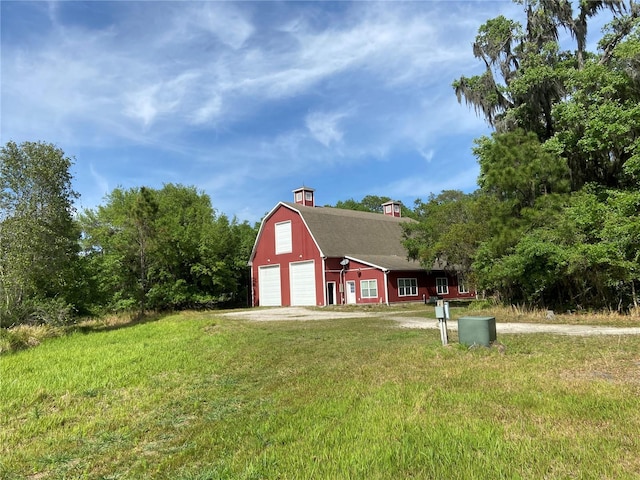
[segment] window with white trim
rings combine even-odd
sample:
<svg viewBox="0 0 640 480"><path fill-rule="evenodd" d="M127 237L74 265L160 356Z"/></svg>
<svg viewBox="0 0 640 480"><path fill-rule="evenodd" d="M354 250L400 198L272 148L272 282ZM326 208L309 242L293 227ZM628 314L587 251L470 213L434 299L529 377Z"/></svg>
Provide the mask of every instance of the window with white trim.
<svg viewBox="0 0 640 480"><path fill-rule="evenodd" d="M398 294L400 297L409 296L418 296L417 278L398 278Z"/></svg>
<svg viewBox="0 0 640 480"><path fill-rule="evenodd" d="M378 298L377 287L377 280L373 279L374 280L361 280L360 285L361 283L361 294L362 298Z"/></svg>
<svg viewBox="0 0 640 480"><path fill-rule="evenodd" d="M292 253L292 235L291 224L290 220L285 222L277 223L275 225L275 253L277 254Z"/></svg>
<svg viewBox="0 0 640 480"><path fill-rule="evenodd" d="M436 279L436 291L438 295L445 295L449 293L448 288L448 279L445 277L439 277L437 278Z"/></svg>
<svg viewBox="0 0 640 480"><path fill-rule="evenodd" d="M296 192L295 197L295 201L297 202L301 202L302 200L302 192Z"/></svg>
<svg viewBox="0 0 640 480"><path fill-rule="evenodd" d="M458 293L462 294L466 294L469 293L469 289L467 285L466 281L463 275L458 275Z"/></svg>

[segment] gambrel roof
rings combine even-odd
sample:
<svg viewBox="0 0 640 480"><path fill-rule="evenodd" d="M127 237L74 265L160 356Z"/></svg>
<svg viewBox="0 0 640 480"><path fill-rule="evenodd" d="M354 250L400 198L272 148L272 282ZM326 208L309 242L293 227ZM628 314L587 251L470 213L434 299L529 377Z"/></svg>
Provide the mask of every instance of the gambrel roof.
<svg viewBox="0 0 640 480"><path fill-rule="evenodd" d="M403 236L402 224L415 221L408 218L395 217L382 214L326 207L311 207L289 202L281 202L266 216L265 220L280 207L287 208L299 213L320 251L324 257L343 257L362 262L386 270L424 270L418 262L408 260L406 251L402 244Z"/></svg>

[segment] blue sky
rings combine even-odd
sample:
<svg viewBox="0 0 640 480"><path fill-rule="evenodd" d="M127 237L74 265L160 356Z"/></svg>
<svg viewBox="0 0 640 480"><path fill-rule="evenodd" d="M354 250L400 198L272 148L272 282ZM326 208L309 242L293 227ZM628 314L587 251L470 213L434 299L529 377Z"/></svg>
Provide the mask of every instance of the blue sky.
<svg viewBox="0 0 640 480"><path fill-rule="evenodd" d="M165 183L192 185L208 194L216 211L255 223L280 200L292 201L292 190L304 184L316 189L316 203L323 205L371 194L392 197L412 207L414 200L445 189L475 190L478 167L471 151L474 138L489 133L488 126L464 105L458 104L450 83L457 77L481 72L482 65L474 59L471 47L479 25L500 14L520 19L523 7L507 1L329 2L2 2L1 142L39 140L55 143L76 160L72 170L75 188L81 195L78 208L94 208L114 187L161 186Z"/></svg>

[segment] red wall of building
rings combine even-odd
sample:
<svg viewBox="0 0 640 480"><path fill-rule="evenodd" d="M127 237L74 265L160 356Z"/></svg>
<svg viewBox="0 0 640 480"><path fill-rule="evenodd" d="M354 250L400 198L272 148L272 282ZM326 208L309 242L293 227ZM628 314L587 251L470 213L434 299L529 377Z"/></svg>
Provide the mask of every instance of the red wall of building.
<svg viewBox="0 0 640 480"><path fill-rule="evenodd" d="M470 299L475 298L477 292L471 290L467 293L460 293L458 289L458 284L459 282L457 274L441 271L428 272L427 276L428 292L430 297L439 297L445 299ZM448 293L444 294L439 294L437 291L437 278L447 278L448 282Z"/></svg>
<svg viewBox="0 0 640 480"><path fill-rule="evenodd" d="M269 265L280 265L280 271L282 306L290 306L290 280L289 263L310 260L315 260L316 305L323 305L324 293L324 285L322 272L323 264L320 253L299 214L282 205L280 205L264 223L257 243L252 265L253 283L253 306L260 306L258 280L259 282L258 267ZM275 254L275 224L285 221L291 221L292 247L292 253Z"/></svg>
<svg viewBox="0 0 640 480"><path fill-rule="evenodd" d="M413 301L424 301L430 299L429 284L429 279L426 271L411 271L407 272L390 272L388 276L389 280L389 303ZM399 296L398 281L401 278L415 278L417 281L417 295L413 296Z"/></svg>
<svg viewBox="0 0 640 480"><path fill-rule="evenodd" d="M358 262L351 260L343 274L343 278L345 286L347 281L355 281L356 291L356 304L369 304L386 303L384 277L384 273L380 270ZM361 280L377 280L377 296L374 298L362 298ZM346 303L346 291L343 302Z"/></svg>
<svg viewBox="0 0 640 480"><path fill-rule="evenodd" d="M280 265L281 295L281 306L290 306L290 263L315 260L316 306L324 305L327 283L332 281L336 284L334 304L343 304L347 302L345 289L347 281L354 281L356 288L356 303L361 304L387 303L385 292L385 276L382 271L356 261L351 260L345 268L340 264L341 258L328 258L324 263L326 270L323 276L323 260L317 247L299 214L281 204L263 224L255 251L252 267L253 281L253 306L260 305L258 268L261 266ZM466 298L475 298L475 292L458 293L458 275L442 272L411 271L413 272L389 272L388 277L388 303L408 301L422 301L438 297L447 299ZM292 252L275 255L275 223L291 221L292 245ZM414 296L398 296L398 278L417 278L418 294ZM373 298L362 298L361 280L377 280L377 296ZM436 288L436 278L446 278L448 282L448 294L438 294Z"/></svg>

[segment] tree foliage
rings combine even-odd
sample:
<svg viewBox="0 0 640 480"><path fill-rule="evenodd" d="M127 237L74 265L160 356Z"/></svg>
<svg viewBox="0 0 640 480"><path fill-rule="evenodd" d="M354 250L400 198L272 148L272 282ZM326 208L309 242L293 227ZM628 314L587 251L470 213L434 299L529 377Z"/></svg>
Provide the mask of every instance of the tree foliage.
<svg viewBox="0 0 640 480"><path fill-rule="evenodd" d="M342 201L338 201L334 207L344 209L376 213L383 213L383 204L393 200L389 197L385 196L367 195L359 201L357 201L352 198ZM413 217L414 213L410 209L401 204L401 215L404 217Z"/></svg>
<svg viewBox="0 0 640 480"><path fill-rule="evenodd" d="M246 262L255 237L255 228L217 214L212 208L209 197L192 187L168 184L159 190L148 188L116 189L106 198L106 203L95 210L86 210L80 219L84 234L83 244L96 285L98 302L109 310L117 311L138 308L141 314L147 308L163 310L167 309L200 308L215 306L225 302L244 300L248 283Z"/></svg>
<svg viewBox="0 0 640 480"><path fill-rule="evenodd" d="M0 325L33 322L63 323L70 320L72 311L69 302L77 300L78 282L75 276L77 267L78 237L79 233L73 220L73 201L77 196L71 186L70 168L73 161L60 149L44 142L25 142L19 145L9 141L0 151Z"/></svg>
<svg viewBox="0 0 640 480"><path fill-rule="evenodd" d="M462 267L471 269L480 289L508 302L519 302L547 306L624 308L638 304L638 285L640 205L638 198L640 179L640 5L633 1L591 1L519 0L526 11L526 26L502 16L481 25L472 52L485 65L484 73L471 77L461 77L452 84L459 101L464 101L496 129L491 136L478 139L474 150L480 165L479 190L471 195L458 194L454 202L446 192L419 206L421 224L407 231L406 245L410 254L429 263L436 255L456 258ZM587 51L587 34L591 18L604 9L613 15L598 44L598 52ZM573 49L563 50L558 35L564 28L575 42ZM467 211L474 212L474 218L464 218ZM450 212L457 207L461 215Z"/></svg>

